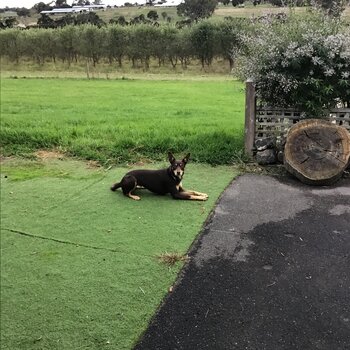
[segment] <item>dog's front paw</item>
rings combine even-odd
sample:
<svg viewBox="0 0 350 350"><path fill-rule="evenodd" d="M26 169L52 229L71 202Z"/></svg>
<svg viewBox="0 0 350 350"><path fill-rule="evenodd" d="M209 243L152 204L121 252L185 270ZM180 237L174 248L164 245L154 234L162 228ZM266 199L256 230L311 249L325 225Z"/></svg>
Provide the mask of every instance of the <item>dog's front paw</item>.
<svg viewBox="0 0 350 350"><path fill-rule="evenodd" d="M198 196L198 200L204 201L208 200L208 195L203 193L204 194L202 194Z"/></svg>
<svg viewBox="0 0 350 350"><path fill-rule="evenodd" d="M130 194L128 194L128 197L134 200L140 201L138 200L142 199L138 196Z"/></svg>

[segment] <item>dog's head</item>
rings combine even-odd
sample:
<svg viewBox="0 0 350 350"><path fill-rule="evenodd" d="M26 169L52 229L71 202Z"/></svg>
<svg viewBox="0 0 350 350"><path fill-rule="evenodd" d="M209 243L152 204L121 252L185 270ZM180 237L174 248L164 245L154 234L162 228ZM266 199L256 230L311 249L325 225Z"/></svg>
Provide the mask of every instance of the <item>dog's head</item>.
<svg viewBox="0 0 350 350"><path fill-rule="evenodd" d="M181 180L183 176L185 168L190 156L190 153L189 153L181 160L176 160L172 153L170 152L169 151L168 156L169 161L171 164L170 168L173 175L177 178Z"/></svg>

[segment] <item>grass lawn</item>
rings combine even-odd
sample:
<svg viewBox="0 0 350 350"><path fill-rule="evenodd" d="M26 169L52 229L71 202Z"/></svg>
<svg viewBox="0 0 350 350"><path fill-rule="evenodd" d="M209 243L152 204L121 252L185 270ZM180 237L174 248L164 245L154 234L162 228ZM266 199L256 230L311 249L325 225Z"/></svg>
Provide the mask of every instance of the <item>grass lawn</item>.
<svg viewBox="0 0 350 350"><path fill-rule="evenodd" d="M128 169L119 167L108 170L102 168L88 169L88 163L74 160L21 160L17 158L3 159L1 170L1 208L1 341L2 349L48 349L52 350L103 349L130 349L147 325L159 304L176 278L182 263L169 267L160 262L156 257L164 252L185 254L196 236L219 195L236 174L232 168L227 166L212 167L208 165L188 163L184 183L185 187L209 193L208 202L176 201L167 196L157 196L145 191L140 191L142 201L134 201L123 196L120 191L114 193L109 190L110 185L121 177ZM157 163L151 166L157 168L166 164Z"/></svg>
<svg viewBox="0 0 350 350"><path fill-rule="evenodd" d="M169 149L177 153L190 151L194 161L215 164L230 164L241 151L243 143L244 103L243 83L232 80L157 80L90 80L68 79L1 79L1 145L5 155L18 155L29 154L36 150L57 148L66 153L86 159L99 160L103 165L134 161L147 158L161 160Z"/></svg>

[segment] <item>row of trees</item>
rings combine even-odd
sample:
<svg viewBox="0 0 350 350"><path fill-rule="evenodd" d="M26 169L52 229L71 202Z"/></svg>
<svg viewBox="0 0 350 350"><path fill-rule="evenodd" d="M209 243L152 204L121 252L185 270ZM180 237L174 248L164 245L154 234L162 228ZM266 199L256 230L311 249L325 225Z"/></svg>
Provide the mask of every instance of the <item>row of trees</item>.
<svg viewBox="0 0 350 350"><path fill-rule="evenodd" d="M55 19L45 14L41 15L37 23L39 28L56 28L63 27L67 25L73 25L90 24L95 25L101 27L107 24L94 12L88 12L75 15L69 14L63 16ZM117 24L125 26L128 25L142 24L140 23L146 24L159 25L158 21L159 17L158 12L154 10L150 10L146 15L142 14L131 18L128 22L124 16L119 16L118 18L114 18L110 19L109 24ZM164 10L161 14L162 18L169 23L171 22L171 16L170 18ZM184 22L180 21L176 25L182 26Z"/></svg>
<svg viewBox="0 0 350 350"><path fill-rule="evenodd" d="M103 60L112 64L116 62L121 67L125 59L131 61L133 66L141 64L147 69L152 58L156 59L160 65L170 64L175 68L179 63L185 68L192 58L199 60L203 66L210 65L216 56L228 60L231 69L235 61L232 55L234 50L239 50L242 45L241 34L246 31L249 26L249 21L238 19L232 19L218 22L206 20L190 27L179 29L174 26L164 25L158 27L142 24L135 26L108 25L100 28L92 25L68 26L57 29L34 29L27 31L23 31L15 29L10 29L0 32L0 49L1 55L6 56L13 62L18 62L22 59L31 58L40 64L50 61L60 60L69 64L74 61L85 60L91 61L95 65Z"/></svg>

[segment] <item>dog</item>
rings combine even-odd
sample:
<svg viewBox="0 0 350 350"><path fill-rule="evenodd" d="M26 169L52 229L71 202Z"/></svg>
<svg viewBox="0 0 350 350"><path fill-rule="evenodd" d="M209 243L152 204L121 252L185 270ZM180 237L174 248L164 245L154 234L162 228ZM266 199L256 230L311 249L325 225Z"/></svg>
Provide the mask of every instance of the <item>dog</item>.
<svg viewBox="0 0 350 350"><path fill-rule="evenodd" d="M185 167L189 160L190 154L188 154L181 160L176 160L172 153L168 152L168 157L170 164L169 168L158 170L133 170L124 175L121 181L112 185L111 190L114 191L121 187L124 195L135 200L140 200L140 197L131 193L138 188L145 188L152 192L161 195L169 194L175 199L204 201L208 199L208 194L190 190L185 190L182 186L182 180L184 175Z"/></svg>

